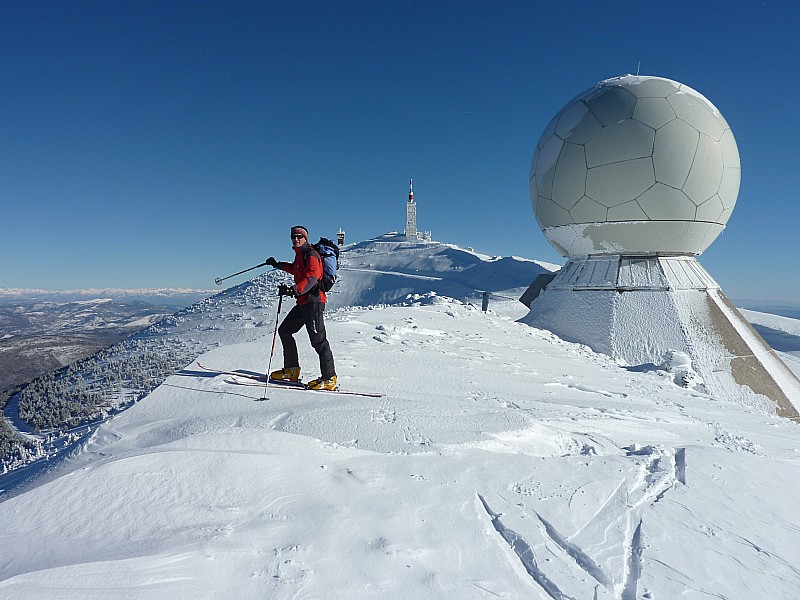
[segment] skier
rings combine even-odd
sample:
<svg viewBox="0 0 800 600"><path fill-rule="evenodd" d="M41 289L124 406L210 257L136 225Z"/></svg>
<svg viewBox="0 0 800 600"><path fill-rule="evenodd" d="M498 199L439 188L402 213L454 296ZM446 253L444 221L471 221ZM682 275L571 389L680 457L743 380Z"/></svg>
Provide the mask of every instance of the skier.
<svg viewBox="0 0 800 600"><path fill-rule="evenodd" d="M284 368L270 374L271 379L291 381L295 382L300 380L300 368L297 347L293 336L305 325L312 346L319 356L321 373L320 377L309 382L306 387L313 389L334 390L338 388L333 356L326 335L323 314L327 297L319 285L323 275L323 269L321 257L308 240L308 229L302 226L293 226L290 234L295 256L294 261L290 263L277 261L272 256L267 260L267 264L292 274L295 282L293 287L282 283L279 287L279 294L296 297L296 304L282 322L278 330L283 348Z"/></svg>

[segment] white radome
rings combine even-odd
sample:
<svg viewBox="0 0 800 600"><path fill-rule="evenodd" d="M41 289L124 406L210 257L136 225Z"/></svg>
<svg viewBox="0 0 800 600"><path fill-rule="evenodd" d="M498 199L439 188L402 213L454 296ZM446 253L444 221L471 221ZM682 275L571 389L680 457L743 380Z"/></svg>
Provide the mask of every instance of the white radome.
<svg viewBox="0 0 800 600"><path fill-rule="evenodd" d="M740 179L740 163L737 145L728 123L710 101L690 87L665 78L629 75L599 82L573 99L552 119L540 139L532 160L530 179L531 202L540 227L552 245L565 257L611 254L640 255L697 255L703 252L723 230L737 201Z"/></svg>

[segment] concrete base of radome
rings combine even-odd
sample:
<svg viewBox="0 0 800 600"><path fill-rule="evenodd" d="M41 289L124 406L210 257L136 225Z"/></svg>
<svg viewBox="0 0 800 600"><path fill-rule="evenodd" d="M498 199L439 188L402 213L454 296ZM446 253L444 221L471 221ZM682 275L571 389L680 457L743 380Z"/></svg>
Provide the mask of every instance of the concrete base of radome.
<svg viewBox="0 0 800 600"><path fill-rule="evenodd" d="M800 382L725 296L719 286L694 257L605 256L571 260L548 282L534 282L523 298L531 310L524 323L551 331L565 340L584 344L629 366L653 366L677 369L676 380L683 385L701 388L713 396L771 410L785 417L800 419ZM674 357L689 357L683 365Z"/></svg>

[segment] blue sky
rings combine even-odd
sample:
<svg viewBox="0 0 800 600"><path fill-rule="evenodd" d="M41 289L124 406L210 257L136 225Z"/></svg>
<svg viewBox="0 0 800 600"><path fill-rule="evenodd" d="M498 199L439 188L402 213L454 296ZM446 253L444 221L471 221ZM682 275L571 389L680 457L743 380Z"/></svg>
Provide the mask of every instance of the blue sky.
<svg viewBox="0 0 800 600"><path fill-rule="evenodd" d="M408 178L413 176L420 228L432 231L435 239L473 247L488 254L517 255L564 263L538 230L527 193L530 162L537 139L553 115L576 94L597 81L630 72L662 76L685 83L704 94L721 110L736 136L742 160L742 183L738 203L724 234L699 258L730 297L800 304L798 157L800 80L795 62L800 53L800 8L789 2L179 2L10 1L0 3L0 202L3 226L0 238L0 287L74 288L97 287L213 287L213 279L259 263L269 256L290 257L289 226L301 222L315 237L346 229L349 242L404 228Z"/></svg>

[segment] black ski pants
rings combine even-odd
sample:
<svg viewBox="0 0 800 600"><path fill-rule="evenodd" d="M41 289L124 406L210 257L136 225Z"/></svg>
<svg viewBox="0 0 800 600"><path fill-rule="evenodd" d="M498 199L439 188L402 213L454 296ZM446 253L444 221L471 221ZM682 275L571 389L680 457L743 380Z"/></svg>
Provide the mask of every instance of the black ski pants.
<svg viewBox="0 0 800 600"><path fill-rule="evenodd" d="M323 316L325 303L310 301L293 307L281 324L278 331L283 346L284 368L300 367L297 346L293 336L305 325L312 346L319 356L322 379L328 379L336 375L333 356L327 339Z"/></svg>

